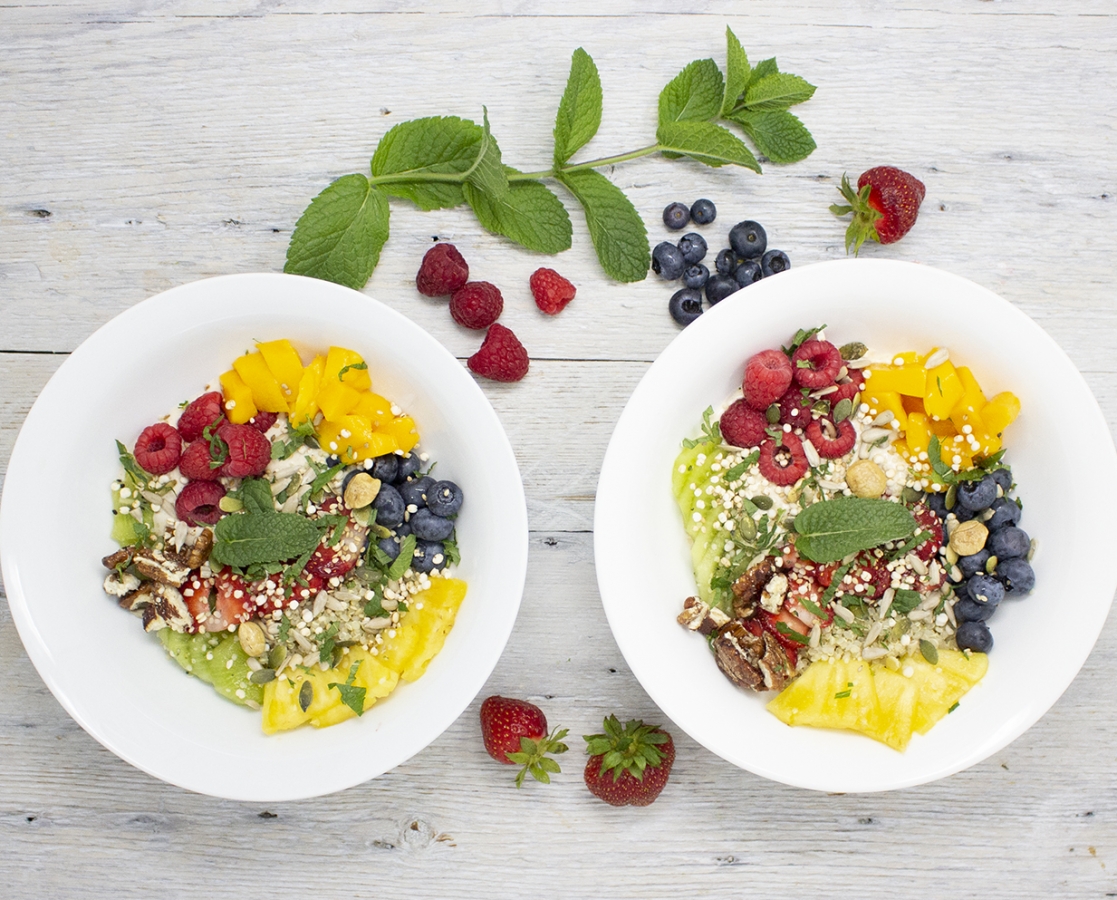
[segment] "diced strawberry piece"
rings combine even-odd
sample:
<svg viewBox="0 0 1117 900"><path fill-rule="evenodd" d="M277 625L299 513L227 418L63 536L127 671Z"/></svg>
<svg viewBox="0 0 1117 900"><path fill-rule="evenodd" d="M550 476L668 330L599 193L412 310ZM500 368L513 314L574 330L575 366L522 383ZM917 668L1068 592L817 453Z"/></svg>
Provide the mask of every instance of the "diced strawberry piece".
<svg viewBox="0 0 1117 900"><path fill-rule="evenodd" d="M779 624L799 635L807 636L810 629L801 621L786 610L781 609L779 613L774 615L761 608L755 615L764 630L770 633L777 641L785 652L792 666L796 666L798 654L805 645L786 634L779 629Z"/></svg>
<svg viewBox="0 0 1117 900"><path fill-rule="evenodd" d="M934 512L920 502L911 509L920 529L928 536L924 543L917 546L914 552L923 562L928 562L937 555L942 546L944 537L942 523Z"/></svg>
<svg viewBox="0 0 1117 900"><path fill-rule="evenodd" d="M256 605L251 596L247 583L225 567L214 578L214 611L205 624L205 630L212 632L228 630L230 625L238 625L252 618Z"/></svg>
<svg viewBox="0 0 1117 900"><path fill-rule="evenodd" d="M211 615L209 600L214 582L212 578L202 578L198 571L194 570L187 578L180 590L185 604L192 618L191 624L185 630L191 633L202 630L204 625Z"/></svg>
<svg viewBox="0 0 1117 900"><path fill-rule="evenodd" d="M304 570L304 576L308 581L312 577L317 578L322 585L328 585L330 579L336 578L341 579L355 567L362 554L368 529L349 518L336 545L328 546L323 543L313 553Z"/></svg>

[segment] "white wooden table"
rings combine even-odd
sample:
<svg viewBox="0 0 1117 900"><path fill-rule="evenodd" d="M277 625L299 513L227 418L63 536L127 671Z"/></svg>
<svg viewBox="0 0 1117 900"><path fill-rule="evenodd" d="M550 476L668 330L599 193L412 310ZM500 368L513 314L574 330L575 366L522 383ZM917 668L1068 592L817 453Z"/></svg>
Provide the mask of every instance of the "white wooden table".
<svg viewBox="0 0 1117 900"><path fill-rule="evenodd" d="M534 170L548 165L553 116L575 47L591 52L604 80L605 121L589 152L603 156L653 142L657 92L686 62L705 55L724 60L724 26L730 23L754 61L770 55L820 87L800 112L820 147L806 162L755 174L648 157L612 171L660 241L659 213L669 201L714 198L724 224L755 217L797 265L841 256L843 226L826 211L842 173L890 162L912 171L928 185L921 221L904 241L863 255L922 261L977 280L1034 317L1072 357L1116 426L1114 235L1117 231L1117 105L1117 9L1107 0L888 3L883 0L715 0L542 4L497 0L411 4L362 0L64 0L0 5L0 474L28 407L66 354L108 319L155 292L208 275L281 269L292 226L309 199L336 176L365 169L376 140L394 123L427 114L489 115L508 163ZM480 748L476 703L428 749L383 777L329 798L267 806L212 800L155 781L104 750L69 718L33 671L0 595L0 895L13 897L410 896L595 896L608 887L616 896L1117 897L1117 622L1111 622L1070 690L1035 727L990 760L937 784L880 795L826 796L785 787L736 769L677 733L678 760L666 793L648 810L612 810L582 787L579 738L552 786L518 790ZM551 262L484 233L465 209L422 213L400 202L392 207L392 236L366 291L414 319L464 360L478 341L412 286L417 262L436 234L466 250L474 274L504 287L507 322L531 351L531 374L519 385L484 384L520 459L529 505L532 553L518 625L485 691L532 698L576 736L598 729L605 713L661 718L627 668L606 626L595 585L590 532L597 471L613 424L643 371L678 331L665 312L669 290L655 279L629 286L603 277L575 208L575 248ZM529 273L550 262L579 284L577 300L554 321L537 314L525 287Z"/></svg>

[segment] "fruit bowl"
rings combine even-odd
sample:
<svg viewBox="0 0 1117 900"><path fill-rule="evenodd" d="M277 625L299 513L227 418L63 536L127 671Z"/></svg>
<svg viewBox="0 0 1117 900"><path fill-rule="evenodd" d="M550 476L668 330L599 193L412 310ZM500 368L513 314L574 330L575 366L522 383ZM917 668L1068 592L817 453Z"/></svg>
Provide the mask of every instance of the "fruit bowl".
<svg viewBox="0 0 1117 900"><path fill-rule="evenodd" d="M35 403L16 442L5 482L0 518L3 577L12 614L29 656L53 694L83 728L118 756L158 778L194 791L232 799L275 802L321 795L359 784L400 764L431 742L460 715L488 678L513 627L524 582L527 554L526 506L516 461L498 418L474 380L450 353L412 322L375 300L332 283L293 276L258 274L214 278L177 287L133 307L97 331L63 363ZM168 659L158 640L103 593L101 557L112 551L109 485L119 472L114 438L130 444L148 423L198 393L255 341L290 337L308 360L310 350L340 343L364 354L374 385L416 419L424 449L466 490L467 501L456 524L462 561L456 572L470 587L447 643L421 679L406 685L356 720L321 730L305 728L265 738L258 715L227 702ZM330 765L306 765L312 759L330 759Z"/></svg>
<svg viewBox="0 0 1117 900"><path fill-rule="evenodd" d="M879 791L930 782L980 762L1018 737L1051 707L1081 668L1106 619L1117 584L1117 571L1105 564L1117 533L1108 511L1117 503L1117 454L1099 406L1069 359L1036 324L1000 297L965 279L921 265L890 261L840 260L788 271L734 294L686 328L658 358L637 387L618 422L602 466L595 511L595 556L601 597L613 634L634 674L667 716L699 743L741 768L786 784L830 792ZM718 669L706 645L675 622L685 598L696 593L689 547L671 489L671 467L684 437L696 437L703 409L724 403L739 388L746 359L758 350L785 345L796 330L824 324L835 342L861 341L880 354L944 345L969 366L990 394L1012 389L1022 400L1021 416L1005 433L1007 453L1025 509L1024 527L1038 540L1036 589L1024 599L1006 601L993 622L995 640L986 677L925 736L916 736L902 754L854 733L786 726L764 709L771 694L749 694L733 686Z"/></svg>

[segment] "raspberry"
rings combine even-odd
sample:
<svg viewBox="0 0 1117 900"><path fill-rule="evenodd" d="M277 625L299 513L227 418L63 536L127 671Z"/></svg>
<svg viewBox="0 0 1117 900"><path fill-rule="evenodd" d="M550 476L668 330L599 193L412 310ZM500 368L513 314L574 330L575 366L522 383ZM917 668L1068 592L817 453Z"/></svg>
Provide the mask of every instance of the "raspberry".
<svg viewBox="0 0 1117 900"><path fill-rule="evenodd" d="M849 370L851 381L837 384L837 390L833 392L825 397L831 402L831 408L835 407L842 399L848 399L852 402L854 398L864 387L864 375L858 370Z"/></svg>
<svg viewBox="0 0 1117 900"><path fill-rule="evenodd" d="M220 474L220 466L211 466L212 458L208 441L203 439L194 441L186 447L179 460L179 468L182 475L192 481L216 481Z"/></svg>
<svg viewBox="0 0 1117 900"><path fill-rule="evenodd" d="M191 525L214 525L223 514L218 504L225 495L225 489L219 482L194 481L188 483L183 489L176 500L175 509L177 517Z"/></svg>
<svg viewBox="0 0 1117 900"><path fill-rule="evenodd" d="M220 471L223 476L239 478L262 475L271 459L271 444L261 432L249 425L225 424L218 431L218 436L228 445L228 456Z"/></svg>
<svg viewBox="0 0 1117 900"><path fill-rule="evenodd" d="M796 387L791 387L778 401L780 415L779 420L780 424L789 424L796 428L804 428L811 423L811 400L803 395L802 391Z"/></svg>
<svg viewBox="0 0 1117 900"><path fill-rule="evenodd" d="M794 378L800 384L813 390L833 385L843 364L838 348L828 341L808 340L798 347L793 354Z"/></svg>
<svg viewBox="0 0 1117 900"><path fill-rule="evenodd" d="M416 277L416 285L419 292L426 296L435 297L449 295L467 283L469 271L467 263L454 245L446 243L438 243L425 254Z"/></svg>
<svg viewBox="0 0 1117 900"><path fill-rule="evenodd" d="M453 292L449 305L451 315L458 324L470 329L483 329L488 327L499 318L503 308L502 293L491 283L481 281L468 282Z"/></svg>
<svg viewBox="0 0 1117 900"><path fill-rule="evenodd" d="M744 400L740 399L731 404L721 417L719 424L723 439L731 445L744 448L756 447L765 439L768 423L765 414L749 406Z"/></svg>
<svg viewBox="0 0 1117 900"><path fill-rule="evenodd" d="M137 440L133 452L137 464L150 474L158 475L167 473L177 466L181 455L182 439L178 431L167 423L157 423L144 429Z"/></svg>
<svg viewBox="0 0 1117 900"><path fill-rule="evenodd" d="M572 283L553 269L545 268L540 268L533 273L530 278L530 286L532 294L539 309L549 315L555 315L563 310L568 303L575 297L576 289Z"/></svg>
<svg viewBox="0 0 1117 900"><path fill-rule="evenodd" d="M478 375L500 382L512 382L520 380L526 375L529 367L529 358L526 350L510 329L498 324L493 324L489 329L480 348L468 361L468 367Z"/></svg>
<svg viewBox="0 0 1117 900"><path fill-rule="evenodd" d="M793 374L791 362L783 352L778 350L765 350L751 357L746 364L743 385L744 397L750 406L763 411L782 396L791 384Z"/></svg>
<svg viewBox="0 0 1117 900"><path fill-rule="evenodd" d="M210 392L200 396L189 404L180 415L177 427L182 439L187 443L192 442L200 438L205 427L221 419L223 415L223 395L219 392Z"/></svg>
<svg viewBox="0 0 1117 900"><path fill-rule="evenodd" d="M789 486L799 480L808 470L808 462L799 439L794 433L783 433L781 445L771 438L765 440L760 446L759 465L761 474L772 483L779 486Z"/></svg>
<svg viewBox="0 0 1117 900"><path fill-rule="evenodd" d="M824 458L836 458L842 456L851 450L856 440L856 434L851 422L847 419L835 424L830 418L821 418L811 422L805 430L805 434L820 456Z"/></svg>
<svg viewBox="0 0 1117 900"><path fill-rule="evenodd" d="M277 419L277 414L273 412L258 411L256 415L249 419L248 424L262 433L267 432L274 424Z"/></svg>

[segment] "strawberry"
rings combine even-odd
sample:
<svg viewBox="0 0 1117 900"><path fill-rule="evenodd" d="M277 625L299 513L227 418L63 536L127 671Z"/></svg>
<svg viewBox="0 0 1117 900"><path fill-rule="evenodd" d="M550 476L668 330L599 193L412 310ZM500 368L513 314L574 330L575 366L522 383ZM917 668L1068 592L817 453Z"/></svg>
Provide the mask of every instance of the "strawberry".
<svg viewBox="0 0 1117 900"><path fill-rule="evenodd" d="M540 268L533 273L529 281L531 292L539 309L549 315L555 315L562 311L565 307L575 296L576 288L571 282L556 271L548 268Z"/></svg>
<svg viewBox="0 0 1117 900"><path fill-rule="evenodd" d="M858 188L855 193L847 177L843 175L840 191L847 202L843 204L834 204L830 208L835 215L842 216L852 213L853 218L847 229L845 241L847 255L852 245L855 256L866 239L870 239L883 244L893 243L903 237L915 223L920 205L925 195L925 185L912 175L893 166L878 166L865 171L858 179Z"/></svg>
<svg viewBox="0 0 1117 900"><path fill-rule="evenodd" d="M671 736L659 726L649 726L638 720L630 720L622 727L615 715L609 715L603 723L605 733L585 736L589 757L584 772L584 780L591 793L613 806L648 806L655 800L666 785L675 757L675 750Z"/></svg>
<svg viewBox="0 0 1117 900"><path fill-rule="evenodd" d="M214 578L214 611L204 625L206 631L214 632L227 630L230 625L238 625L251 619L256 605L250 593L250 589L247 583L225 566Z"/></svg>
<svg viewBox="0 0 1117 900"><path fill-rule="evenodd" d="M183 600L193 620L186 630L191 633L201 630L211 615L209 600L213 585L213 578L203 578L198 571L194 570L190 574L181 589Z"/></svg>
<svg viewBox="0 0 1117 900"><path fill-rule="evenodd" d="M540 783L550 783L549 773L561 772L558 763L549 757L548 753L561 754L569 748L561 742L568 729L560 729L548 735L546 717L540 708L530 702L493 695L483 701L480 711L480 723L485 748L491 757L501 763L522 765L516 779L516 786L521 788L525 775L529 773Z"/></svg>

